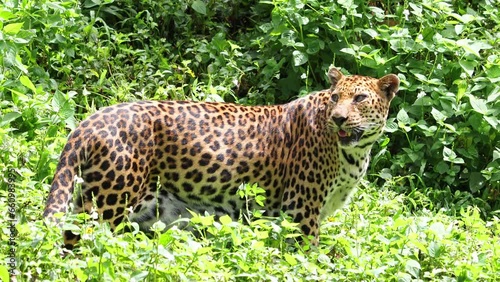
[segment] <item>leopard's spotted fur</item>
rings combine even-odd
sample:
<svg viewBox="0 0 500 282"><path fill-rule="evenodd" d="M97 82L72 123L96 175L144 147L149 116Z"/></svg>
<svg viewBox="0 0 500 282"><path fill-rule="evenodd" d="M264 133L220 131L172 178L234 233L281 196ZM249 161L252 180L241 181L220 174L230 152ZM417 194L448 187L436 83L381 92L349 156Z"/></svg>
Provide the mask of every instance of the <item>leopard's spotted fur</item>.
<svg viewBox="0 0 500 282"><path fill-rule="evenodd" d="M390 102L399 88L399 79L394 75L387 75L380 79L363 76L345 76L333 67L328 74L331 84L330 89L317 92L283 105L267 106L245 106L223 103L175 101L126 103L108 107L92 115L75 129L64 148L53 181L44 216L52 218L55 213L66 212L72 197L75 176L80 174L84 181L81 194L75 198L75 212L90 211L95 200L98 212L113 228L123 221L126 215L146 230L159 218L167 224L179 218L189 216L187 209L200 213L207 211L218 215L227 214L237 219L245 204L236 191L242 183L258 183L266 192L265 208L267 215L276 216L282 211L288 213L300 226L305 235L311 235L318 239L320 221L345 203L367 169L371 147L383 131ZM77 242L77 236L65 231L65 243L70 248Z"/></svg>

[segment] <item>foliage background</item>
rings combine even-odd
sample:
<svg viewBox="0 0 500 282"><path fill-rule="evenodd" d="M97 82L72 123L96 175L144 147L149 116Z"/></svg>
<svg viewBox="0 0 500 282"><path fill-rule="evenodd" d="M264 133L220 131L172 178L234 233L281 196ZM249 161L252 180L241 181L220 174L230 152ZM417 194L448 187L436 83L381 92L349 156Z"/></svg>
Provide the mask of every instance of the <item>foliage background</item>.
<svg viewBox="0 0 500 282"><path fill-rule="evenodd" d="M478 233L462 233L449 229L450 238L438 232L440 240L454 238L457 244L470 244L477 237L483 247L497 244L500 183L499 115L500 75L500 5L498 0L470 1L423 0L411 2L342 0L338 1L243 1L237 0L139 1L89 0L83 1L5 0L0 5L0 168L4 179L0 191L6 195L0 203L7 205L8 170L14 169L17 176L16 202L21 242L20 254L33 256L28 250L36 245L43 250L37 259L42 265L20 264L21 273L47 273L43 261L62 260L46 246L39 247L43 238L56 247L58 236L36 238L37 232L48 234L41 221L41 213L59 154L69 132L81 120L100 107L125 101L149 99L182 99L227 101L253 105L282 103L327 86L325 73L332 63L346 73L380 76L387 73L396 73L402 81L400 92L393 102L387 130L390 134L377 144L368 178L371 184L358 197L368 199L354 216L362 216L380 193L388 193L400 200L397 210L407 219L424 211L425 227L437 220L447 226L462 218L456 226L468 226L465 219L470 218L480 226L464 230ZM484 279L498 274L499 254L486 252L475 261L493 262L454 273L449 266L461 252L421 260L418 252L427 253L432 243L423 238L425 247L399 255L413 262L399 270L394 262L380 262L380 272L368 277L423 278L426 267L443 269L442 279L461 280L482 278L477 273L486 272ZM367 266L359 261L351 261L346 241L335 235L333 239L340 249L339 262L334 262L341 276ZM383 233L382 222L396 220L388 209L371 219L377 227L366 230L366 234L376 239ZM395 237L411 234L407 229L400 229ZM352 229L337 228L335 232L359 230L359 226ZM57 269L49 277L65 277ZM378 240L371 240L365 247L372 249ZM85 275L101 273L98 267Z"/></svg>

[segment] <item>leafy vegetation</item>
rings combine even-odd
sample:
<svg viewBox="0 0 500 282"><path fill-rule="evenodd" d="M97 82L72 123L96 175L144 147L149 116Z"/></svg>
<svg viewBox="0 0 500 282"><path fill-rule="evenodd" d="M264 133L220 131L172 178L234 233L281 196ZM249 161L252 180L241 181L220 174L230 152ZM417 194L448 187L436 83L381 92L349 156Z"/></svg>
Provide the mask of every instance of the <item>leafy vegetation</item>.
<svg viewBox="0 0 500 282"><path fill-rule="evenodd" d="M349 280L399 280L488 281L500 276L499 232L500 158L499 136L500 88L500 6L497 0L468 1L426 0L407 2L343 0L339 1L313 0L215 1L88 0L84 1L6 0L0 3L0 169L2 176L0 207L7 212L10 199L15 202L17 224L16 251L18 280L64 281L78 279L82 281L189 280ZM57 160L68 133L76 124L98 108L125 101L149 99L181 99L227 101L249 104L281 103L327 86L325 72L332 63L347 73L377 76L392 72L398 74L402 82L401 89L392 106L386 137L381 139L375 151L368 179L351 204L324 223L320 247L316 249L286 244L285 239L294 237L295 229L286 219L274 221L262 218L247 226L224 218L215 223L210 217L195 217L192 223L202 236L198 238L188 232L175 229L147 238L141 231L113 235L106 226L93 222L83 226L82 233L88 235L77 253L60 257L61 237L57 229L43 224L41 215ZM2 241L9 242L8 216L1 218ZM0 265L0 278L7 279L8 265ZM7 243L0 256L6 262L9 253Z"/></svg>

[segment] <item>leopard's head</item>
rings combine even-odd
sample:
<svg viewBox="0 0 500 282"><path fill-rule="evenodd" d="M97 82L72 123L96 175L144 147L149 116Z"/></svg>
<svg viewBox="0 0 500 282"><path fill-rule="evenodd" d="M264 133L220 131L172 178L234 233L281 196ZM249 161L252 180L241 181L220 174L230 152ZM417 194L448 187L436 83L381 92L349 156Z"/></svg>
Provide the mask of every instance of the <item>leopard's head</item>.
<svg viewBox="0 0 500 282"><path fill-rule="evenodd" d="M338 138L340 145L344 147L365 147L376 141L382 132L386 122L390 103L397 92L399 87L399 80L397 76L393 74L389 74L379 79L363 76L344 76L338 69L332 68L328 71L328 76L331 83L330 94L330 101L327 124L329 128L335 132Z"/></svg>

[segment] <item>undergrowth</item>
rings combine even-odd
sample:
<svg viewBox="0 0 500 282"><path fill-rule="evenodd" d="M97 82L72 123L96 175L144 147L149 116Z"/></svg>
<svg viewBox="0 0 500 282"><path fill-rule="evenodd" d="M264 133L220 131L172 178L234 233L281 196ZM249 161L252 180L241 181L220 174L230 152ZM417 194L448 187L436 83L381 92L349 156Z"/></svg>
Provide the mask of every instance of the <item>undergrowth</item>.
<svg viewBox="0 0 500 282"><path fill-rule="evenodd" d="M362 188L354 197L352 203L344 209L337 212L323 224L319 248L292 242L299 232L295 225L285 218L277 219L258 218L248 225L223 216L217 221L211 216L194 216L190 224L197 234L174 227L162 233L165 225L159 221L153 226L153 235L144 235L133 223L131 232L111 232L108 226L95 221L89 221L81 227L82 240L78 249L63 256L62 239L59 229L52 226L47 227L42 221L28 221L17 224L18 281L213 281L416 281L493 281L500 273L500 255L498 248L500 241L500 221L496 217L487 222L481 219L478 209L470 208L462 210L459 218L426 209L411 213L405 205L405 196L396 193L385 187L381 188L364 182ZM31 210L25 215L36 217L37 210ZM1 219L2 226L6 226L6 219Z"/></svg>
<svg viewBox="0 0 500 282"><path fill-rule="evenodd" d="M492 281L499 276L498 221L500 186L499 112L500 78L500 6L498 0L464 1L439 0L403 1L303 1L299 0L217 1L88 0L84 1L7 0L0 3L0 168L2 176L0 206L5 215L0 218L3 246L1 254L0 277L6 281L12 257L18 281L88 281L239 280L260 281L337 280L343 281L390 280ZM83 119L101 107L126 101L180 99L236 102L249 105L282 103L327 86L325 74L331 63L348 73L379 77L387 73L396 73L401 81L400 91L392 103L386 136L377 143L367 178L371 184L365 185L352 204L324 223L319 249L285 243L296 233L286 220L260 219L250 226L224 219L220 222L200 218L194 224L208 236L195 237L189 232L173 229L149 238L139 231L113 235L105 225L91 223L82 231L88 238L77 253L60 256L61 237L57 229L43 225L41 215L58 158L69 132Z"/></svg>

